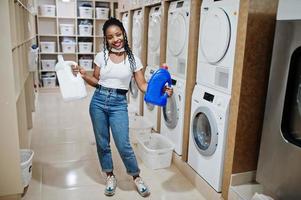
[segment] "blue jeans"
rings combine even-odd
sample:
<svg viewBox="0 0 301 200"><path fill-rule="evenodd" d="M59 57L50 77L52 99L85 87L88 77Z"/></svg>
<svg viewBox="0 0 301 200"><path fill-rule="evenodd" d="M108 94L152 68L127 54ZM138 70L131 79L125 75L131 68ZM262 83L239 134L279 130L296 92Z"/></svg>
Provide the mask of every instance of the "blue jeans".
<svg viewBox="0 0 301 200"><path fill-rule="evenodd" d="M130 144L129 137L129 121L128 116L126 95L119 94L113 89L96 89L92 98L90 105L90 115L92 122L93 127L96 140L97 148L98 155L101 167L103 172L113 172L113 164L111 151L110 144L110 127L112 134L113 138L118 151L126 168L128 174L132 176L139 175L140 172L134 152Z"/></svg>

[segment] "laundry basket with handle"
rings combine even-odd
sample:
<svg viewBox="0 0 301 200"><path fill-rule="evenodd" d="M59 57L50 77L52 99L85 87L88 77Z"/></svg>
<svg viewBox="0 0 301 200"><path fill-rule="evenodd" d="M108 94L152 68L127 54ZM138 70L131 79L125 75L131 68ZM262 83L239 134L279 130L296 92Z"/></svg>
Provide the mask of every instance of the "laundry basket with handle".
<svg viewBox="0 0 301 200"><path fill-rule="evenodd" d="M28 186L32 176L32 161L34 153L32 150L28 149L21 149L20 152L21 165L22 183L23 187L24 187Z"/></svg>

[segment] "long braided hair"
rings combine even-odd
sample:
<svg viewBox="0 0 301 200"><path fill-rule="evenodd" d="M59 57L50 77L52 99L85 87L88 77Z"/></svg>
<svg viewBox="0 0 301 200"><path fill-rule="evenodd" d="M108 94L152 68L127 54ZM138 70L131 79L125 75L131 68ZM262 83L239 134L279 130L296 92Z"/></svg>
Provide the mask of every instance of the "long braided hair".
<svg viewBox="0 0 301 200"><path fill-rule="evenodd" d="M137 65L136 64L135 59L132 51L129 46L127 35L124 27L122 23L122 22L115 18L111 17L111 18L107 20L104 24L102 29L103 31L103 35L105 36L103 40L103 44L104 56L105 63L107 66L107 62L109 58L109 56L108 54L106 59L106 51L110 52L110 47L106 38L106 31L109 27L113 25L118 26L121 30L123 34L124 38L124 47L126 54L125 53L124 56L124 62L126 62L126 55L128 56L128 59L130 63L130 67L133 73Z"/></svg>

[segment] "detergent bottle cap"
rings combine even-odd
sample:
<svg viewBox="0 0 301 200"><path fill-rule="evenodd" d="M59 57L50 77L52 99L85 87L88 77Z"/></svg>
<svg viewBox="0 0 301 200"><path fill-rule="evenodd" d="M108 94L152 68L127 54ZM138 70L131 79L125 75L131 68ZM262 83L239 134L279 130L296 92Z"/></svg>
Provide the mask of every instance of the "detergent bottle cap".
<svg viewBox="0 0 301 200"><path fill-rule="evenodd" d="M165 63L160 67L163 69L169 70L168 69L168 67L166 63Z"/></svg>

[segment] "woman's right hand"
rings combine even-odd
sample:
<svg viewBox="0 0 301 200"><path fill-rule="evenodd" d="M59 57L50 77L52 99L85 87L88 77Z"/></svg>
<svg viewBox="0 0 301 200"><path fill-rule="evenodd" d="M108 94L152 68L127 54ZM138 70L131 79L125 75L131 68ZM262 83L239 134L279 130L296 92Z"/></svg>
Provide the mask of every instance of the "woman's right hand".
<svg viewBox="0 0 301 200"><path fill-rule="evenodd" d="M81 76L85 76L86 74L86 70L82 67L81 67L78 65L72 65L72 72L75 77L79 72L81 75Z"/></svg>

